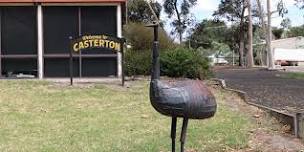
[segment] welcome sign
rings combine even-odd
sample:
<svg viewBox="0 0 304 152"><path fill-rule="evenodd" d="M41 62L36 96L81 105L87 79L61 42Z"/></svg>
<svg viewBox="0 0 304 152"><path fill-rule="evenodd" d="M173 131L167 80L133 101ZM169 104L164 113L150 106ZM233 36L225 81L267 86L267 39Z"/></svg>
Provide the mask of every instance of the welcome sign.
<svg viewBox="0 0 304 152"><path fill-rule="evenodd" d="M76 52L80 53L80 58L82 58L82 56L80 52L91 49L97 48L111 50L115 52L120 52L121 54L121 68L122 72L121 76L122 80L122 86L124 86L125 79L124 74L124 53L123 48L125 41L125 39L116 37L113 37L105 35L85 35L73 40L72 37L69 37L71 41L70 45L71 45L69 56L70 58L69 68L70 80L70 84L73 85L73 78L74 74L73 65L73 54Z"/></svg>
<svg viewBox="0 0 304 152"><path fill-rule="evenodd" d="M85 50L96 48L101 48L108 49L112 50L116 52L120 52L121 50L121 46L123 42L122 39L105 35L84 35L86 36L81 36L81 37L77 39L72 41L72 50L75 52L79 52Z"/></svg>

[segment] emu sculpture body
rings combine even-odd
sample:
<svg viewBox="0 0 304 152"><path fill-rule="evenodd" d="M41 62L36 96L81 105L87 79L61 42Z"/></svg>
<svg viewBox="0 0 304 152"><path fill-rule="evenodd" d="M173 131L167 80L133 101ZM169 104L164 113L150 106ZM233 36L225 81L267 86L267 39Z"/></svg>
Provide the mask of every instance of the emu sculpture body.
<svg viewBox="0 0 304 152"><path fill-rule="evenodd" d="M164 115L172 117L171 131L172 147L172 152L175 152L176 125L178 116L179 117L183 118L183 123L181 135L180 139L181 145L181 152L184 152L184 147L186 136L186 132L188 123L188 119L205 119L214 116L217 106L214 96L202 82L197 80L175 81L166 81L160 80L160 68L158 46L159 48L158 37L158 24L150 25L150 27L154 27L154 39L153 50L152 69L152 73L150 85L150 100L153 107L160 113Z"/></svg>

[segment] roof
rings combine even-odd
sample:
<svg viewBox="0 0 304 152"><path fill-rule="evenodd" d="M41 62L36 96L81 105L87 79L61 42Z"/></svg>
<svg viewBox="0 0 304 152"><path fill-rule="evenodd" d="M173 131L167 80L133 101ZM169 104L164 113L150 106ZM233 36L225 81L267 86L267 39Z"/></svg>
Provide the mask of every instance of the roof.
<svg viewBox="0 0 304 152"><path fill-rule="evenodd" d="M300 36L296 37L294 37L282 39L274 40L273 39L272 43L281 42L292 40L300 40L304 38L304 37Z"/></svg>
<svg viewBox="0 0 304 152"><path fill-rule="evenodd" d="M124 3L128 0L0 0L0 3Z"/></svg>

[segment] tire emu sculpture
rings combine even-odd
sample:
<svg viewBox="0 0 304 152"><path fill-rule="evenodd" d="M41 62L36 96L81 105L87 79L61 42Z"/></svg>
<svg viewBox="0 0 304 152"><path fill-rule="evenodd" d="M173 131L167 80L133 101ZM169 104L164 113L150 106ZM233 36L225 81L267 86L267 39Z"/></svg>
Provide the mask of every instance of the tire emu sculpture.
<svg viewBox="0 0 304 152"><path fill-rule="evenodd" d="M184 152L184 147L186 136L186 132L188 123L188 119L204 119L208 118L213 117L216 111L217 105L214 97L208 89L201 81L197 80L175 81L164 81L160 80L160 67L159 56L158 29L159 24L154 24L147 27L154 27L154 37L152 61L152 72L150 86L150 100L153 107L160 113L167 116L172 117L171 131L172 147L172 152L176 152L175 151L176 125L178 116L179 117L183 118L183 122L180 140L181 144L181 152Z"/></svg>

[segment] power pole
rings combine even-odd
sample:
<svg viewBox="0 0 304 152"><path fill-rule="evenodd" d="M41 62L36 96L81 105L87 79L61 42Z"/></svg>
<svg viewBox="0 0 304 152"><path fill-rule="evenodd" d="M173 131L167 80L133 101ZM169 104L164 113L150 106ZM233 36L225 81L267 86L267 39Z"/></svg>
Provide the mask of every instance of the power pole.
<svg viewBox="0 0 304 152"><path fill-rule="evenodd" d="M267 8L268 24L267 34L268 44L267 48L268 50L268 63L269 61L268 65L269 67L267 68L272 69L274 69L275 68L274 63L273 57L273 53L271 45L272 37L272 33L271 18L272 14L271 9L271 0L267 0Z"/></svg>
<svg viewBox="0 0 304 152"><path fill-rule="evenodd" d="M251 5L251 0L247 0L248 12L248 22L249 20L248 25L248 45L247 60L247 67L251 68L252 67L254 66L253 51L253 31L252 20Z"/></svg>

